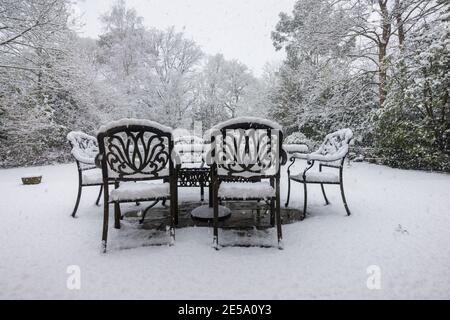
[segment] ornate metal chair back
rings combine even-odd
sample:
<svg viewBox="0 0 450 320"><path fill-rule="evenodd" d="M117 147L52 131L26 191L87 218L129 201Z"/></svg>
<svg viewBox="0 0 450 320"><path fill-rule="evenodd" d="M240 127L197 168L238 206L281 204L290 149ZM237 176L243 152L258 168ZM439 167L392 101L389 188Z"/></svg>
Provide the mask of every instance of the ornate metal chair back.
<svg viewBox="0 0 450 320"><path fill-rule="evenodd" d="M169 128L163 131L162 126L157 126L134 124L121 125L99 132L98 139L101 157L104 179L122 181L151 180L164 178L170 176L174 167L172 159L173 143L172 133Z"/></svg>
<svg viewBox="0 0 450 320"><path fill-rule="evenodd" d="M353 133L351 129L342 129L327 135L323 143L315 153L323 156L336 158L338 163L340 161L342 165L345 159L348 154L349 150L349 146L353 137Z"/></svg>
<svg viewBox="0 0 450 320"><path fill-rule="evenodd" d="M282 153L282 145L283 135L281 131L266 124L243 122L229 125L212 132L212 156L217 166L217 172L218 176L230 177L237 177L249 179L279 176Z"/></svg>
<svg viewBox="0 0 450 320"><path fill-rule="evenodd" d="M66 136L72 148L71 153L78 163L82 167L87 165L91 167L95 166L95 158L98 154L99 150L96 137L94 137L79 131L72 131Z"/></svg>

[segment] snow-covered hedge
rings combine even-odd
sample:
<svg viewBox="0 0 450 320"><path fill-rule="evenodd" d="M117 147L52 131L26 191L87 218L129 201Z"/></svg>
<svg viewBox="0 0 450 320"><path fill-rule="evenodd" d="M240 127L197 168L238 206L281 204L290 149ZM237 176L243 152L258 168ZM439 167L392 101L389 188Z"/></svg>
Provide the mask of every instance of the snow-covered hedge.
<svg viewBox="0 0 450 320"><path fill-rule="evenodd" d="M309 150L314 150L318 145L318 143L313 141L312 140L307 138L304 134L298 131L297 131L286 137L283 142L285 144L304 144L308 146Z"/></svg>

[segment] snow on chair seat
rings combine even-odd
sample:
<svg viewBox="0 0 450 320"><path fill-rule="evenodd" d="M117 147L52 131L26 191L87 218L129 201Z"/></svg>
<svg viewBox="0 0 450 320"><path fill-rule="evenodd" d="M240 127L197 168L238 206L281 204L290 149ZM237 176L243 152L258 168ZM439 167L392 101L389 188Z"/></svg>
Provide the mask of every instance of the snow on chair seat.
<svg viewBox="0 0 450 320"><path fill-rule="evenodd" d="M244 199L242 200L251 199L269 199L275 197L275 189L267 182L257 182L253 183L247 182L222 182L219 188L218 193L219 197L223 199Z"/></svg>
<svg viewBox="0 0 450 320"><path fill-rule="evenodd" d="M130 202L141 199L157 199L164 198L170 196L170 183L152 183L140 182L136 183L132 182L124 182L126 183L121 183L119 187L115 189L110 192L110 197L112 201L130 201Z"/></svg>
<svg viewBox="0 0 450 320"><path fill-rule="evenodd" d="M334 173L328 172L312 172L308 171L307 173L306 171L306 182L313 183L334 183L339 184L340 178L339 180L339 175ZM303 174L299 174L297 175L291 175L291 179L295 181L303 182L304 181Z"/></svg>
<svg viewBox="0 0 450 320"><path fill-rule="evenodd" d="M91 170L86 170L82 172L82 181L83 185L87 186L90 185L100 185L103 183L103 179L102 172L100 169L89 169Z"/></svg>

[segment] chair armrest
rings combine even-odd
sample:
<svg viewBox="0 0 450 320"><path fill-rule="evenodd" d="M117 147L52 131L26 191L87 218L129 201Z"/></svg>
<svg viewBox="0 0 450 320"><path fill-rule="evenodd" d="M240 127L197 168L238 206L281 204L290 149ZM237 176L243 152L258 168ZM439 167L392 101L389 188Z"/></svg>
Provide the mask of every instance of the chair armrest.
<svg viewBox="0 0 450 320"><path fill-rule="evenodd" d="M281 150L280 160L281 158L281 163L280 163L282 166L286 164L288 160L288 156L286 151L285 151L283 147Z"/></svg>
<svg viewBox="0 0 450 320"><path fill-rule="evenodd" d="M343 154L338 153L330 156L331 155L323 155L316 153L304 154L298 153L296 153L291 156L294 158L299 159L303 159L309 161L331 162L335 162L336 161L341 160L347 155L345 154L347 153Z"/></svg>
<svg viewBox="0 0 450 320"><path fill-rule="evenodd" d="M288 154L292 154L297 153L304 154L309 152L309 149L307 145L305 144L283 144L283 148Z"/></svg>
<svg viewBox="0 0 450 320"><path fill-rule="evenodd" d="M328 163L320 163L319 166L321 167L325 167L339 169L341 168L341 165Z"/></svg>
<svg viewBox="0 0 450 320"><path fill-rule="evenodd" d="M101 168L102 168L102 164L103 154L100 154L99 152L95 158L95 162L94 160L96 167Z"/></svg>

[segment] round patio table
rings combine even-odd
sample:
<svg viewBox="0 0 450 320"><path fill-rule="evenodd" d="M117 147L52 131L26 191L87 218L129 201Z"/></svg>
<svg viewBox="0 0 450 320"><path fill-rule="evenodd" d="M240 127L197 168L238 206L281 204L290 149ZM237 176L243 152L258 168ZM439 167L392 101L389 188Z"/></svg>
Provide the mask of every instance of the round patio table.
<svg viewBox="0 0 450 320"><path fill-rule="evenodd" d="M214 211L212 198L211 177L211 173L212 167L188 168L182 168L178 170L178 187L202 187L200 188L208 187L209 191L209 204L200 206L196 208L191 212L191 216L196 219L207 220L213 219L214 215ZM225 219L231 215L231 211L229 208L219 205L219 219Z"/></svg>

